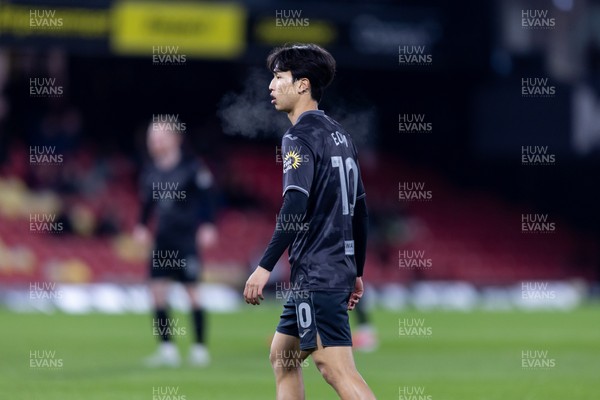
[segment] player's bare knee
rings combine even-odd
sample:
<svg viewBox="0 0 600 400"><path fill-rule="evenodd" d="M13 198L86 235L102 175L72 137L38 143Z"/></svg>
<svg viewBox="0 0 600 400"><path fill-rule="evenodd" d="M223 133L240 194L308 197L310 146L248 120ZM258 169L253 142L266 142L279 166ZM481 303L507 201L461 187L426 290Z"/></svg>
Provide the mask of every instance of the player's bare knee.
<svg viewBox="0 0 600 400"><path fill-rule="evenodd" d="M332 386L335 387L341 379L341 374L333 368L329 366L324 366L320 371L322 376L327 383Z"/></svg>
<svg viewBox="0 0 600 400"><path fill-rule="evenodd" d="M322 376L329 385L335 386L340 379L341 375L340 371L329 363L323 360L319 359L314 361L317 368L320 372Z"/></svg>
<svg viewBox="0 0 600 400"><path fill-rule="evenodd" d="M162 309L166 308L168 304L166 298L158 297L156 297L153 302L154 308Z"/></svg>

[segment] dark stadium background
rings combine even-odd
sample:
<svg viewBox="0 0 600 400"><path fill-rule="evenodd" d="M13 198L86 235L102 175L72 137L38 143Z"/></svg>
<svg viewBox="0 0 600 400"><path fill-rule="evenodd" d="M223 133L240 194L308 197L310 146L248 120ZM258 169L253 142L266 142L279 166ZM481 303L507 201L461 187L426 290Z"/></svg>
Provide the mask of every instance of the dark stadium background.
<svg viewBox="0 0 600 400"><path fill-rule="evenodd" d="M263 63L270 48L284 41L314 40L326 46L338 60L338 74L320 106L357 136L372 220L366 280L375 287L391 283L409 286L416 281L467 281L479 288L530 281L555 281L582 279L592 293L599 269L600 196L597 188L600 37L596 28L600 12L598 3L561 1L463 2L458 4L439 1L367 2L236 2L244 20L239 53L223 57L209 52L189 55L183 65L154 65L150 56L117 49L112 34L118 22L107 13L122 1L3 1L0 46L6 78L2 84L3 112L0 118L0 168L2 180L22 181L33 198L48 190L58 196L63 206L58 214L78 232L47 235L30 232L27 206L14 211L20 195L3 194L11 210L0 213L0 237L6 251L24 247L27 260L16 258L0 270L4 289L24 288L37 281L139 283L144 282L145 263L127 239L137 215L137 175L144 158L144 131L153 114L177 114L187 125L185 149L206 159L217 179L220 244L205 253L209 281L225 282L238 290L268 241L280 200L280 167L275 160L285 118L267 107L269 74ZM65 33L50 30L25 33L27 22L15 17L32 8L90 10L103 14L105 27L92 35L83 28ZM577 89L584 85L592 91L591 114L582 131L591 140L581 149L573 145L577 108L573 106ZM398 65L398 46L404 38L425 37L432 65ZM276 10L300 10L313 26L258 31L262 23L273 20ZM557 22L553 29L528 31L519 26L521 9L547 9ZM557 91L553 98L521 98L521 79L529 77L548 78ZM32 166L27 160L30 146L54 145L66 160L59 166ZM34 98L29 95L30 77L55 77L65 90L59 98ZM556 231L528 235L520 230L522 214L543 214L556 224ZM399 202L399 182L421 182L433 194L430 202ZM406 270L398 267L399 250L423 250L432 260L433 268ZM521 165L521 146L546 146L556 159L553 165ZM398 127L399 114L421 113L434 128L429 133L400 133ZM259 117L249 118L243 133L223 131L232 114L244 122L246 109ZM317 27L330 36L306 34ZM208 3L186 2L190 8ZM252 124L257 118L263 123L255 129Z"/></svg>
<svg viewBox="0 0 600 400"><path fill-rule="evenodd" d="M368 351L355 347L356 366L380 399L416 400L408 394L423 393L417 400L516 399L596 399L598 391L600 239L600 0L384 1L294 1L0 0L0 398L49 400L164 399L155 393L180 393L168 400L271 399L275 389L267 351L283 301L289 296L289 267L284 255L272 274L264 304L255 308L243 303L242 286L270 240L281 203L281 139L289 120L271 108L267 86L271 76L264 61L271 48L286 42L315 42L327 48L338 61L337 75L319 107L346 127L358 146L370 217L364 305L371 323L367 332L379 342ZM146 368L142 361L156 346L147 287L148 252L131 238L139 214L138 179L146 155L144 135L152 117L164 113L185 123L185 152L203 158L216 178L213 193L217 209L218 245L204 251L204 277L199 294L208 311L208 347L212 360L208 368ZM309 358L303 368L307 399L329 399L334 395ZM184 289L174 287L169 300L180 328L189 327ZM179 63L155 62L153 47L178 46ZM417 132L401 132L400 120L417 116L425 121ZM426 61L409 65L401 58L406 49L422 49ZM194 336L182 334L173 341L184 355ZM353 311L350 318L355 340L363 327ZM31 91L53 89L58 96L34 96ZM35 163L39 151L54 158Z"/></svg>

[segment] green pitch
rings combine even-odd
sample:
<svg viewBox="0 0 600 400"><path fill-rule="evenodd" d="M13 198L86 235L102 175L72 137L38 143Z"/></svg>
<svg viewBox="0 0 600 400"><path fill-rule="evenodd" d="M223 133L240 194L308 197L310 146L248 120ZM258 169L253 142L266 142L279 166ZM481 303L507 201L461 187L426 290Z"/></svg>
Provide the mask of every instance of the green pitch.
<svg viewBox="0 0 600 400"><path fill-rule="evenodd" d="M444 312L419 313L413 310L400 313L377 311L372 315L382 341L379 350L370 354L356 354L357 367L380 399L425 400L472 400L476 399L505 400L587 400L600 399L600 319L598 307L588 307L569 313L482 312L466 313ZM35 314L17 315L1 310L0 399L81 400L122 400L274 399L274 383L268 360L268 342L276 324L279 308L272 304L258 307L244 307L243 312L210 316L210 347L214 363L208 368L196 369L185 366L175 369L148 369L141 366L141 360L155 349L149 316L131 315L110 316L104 315L70 316L62 314L46 315ZM307 399L321 400L337 398L310 362L304 373ZM177 341L184 357L191 340L191 326L186 315L176 315L189 329Z"/></svg>

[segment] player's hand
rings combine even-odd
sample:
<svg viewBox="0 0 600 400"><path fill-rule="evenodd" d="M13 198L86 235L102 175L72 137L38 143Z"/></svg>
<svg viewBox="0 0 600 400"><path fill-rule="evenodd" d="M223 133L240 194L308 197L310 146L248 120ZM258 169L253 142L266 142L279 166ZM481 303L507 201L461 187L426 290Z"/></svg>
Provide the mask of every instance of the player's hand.
<svg viewBox="0 0 600 400"><path fill-rule="evenodd" d="M151 240L151 236L150 232L147 227L141 224L139 224L134 227L132 234L134 241L138 243L140 245L145 245L149 244Z"/></svg>
<svg viewBox="0 0 600 400"><path fill-rule="evenodd" d="M350 296L350 298L348 304L348 310L353 310L358 303L362 297L364 292L364 288L363 284L362 277L357 277L355 282L355 286L354 290Z"/></svg>
<svg viewBox="0 0 600 400"><path fill-rule="evenodd" d="M246 283L243 295L246 303L254 305L259 305L261 300L264 300L263 289L267 282L270 276L270 271L267 270L260 266L258 266L255 271L251 274Z"/></svg>
<svg viewBox="0 0 600 400"><path fill-rule="evenodd" d="M215 225L211 223L207 223L200 226L196 233L196 243L198 247L203 248L210 248L216 245L218 238L218 233Z"/></svg>

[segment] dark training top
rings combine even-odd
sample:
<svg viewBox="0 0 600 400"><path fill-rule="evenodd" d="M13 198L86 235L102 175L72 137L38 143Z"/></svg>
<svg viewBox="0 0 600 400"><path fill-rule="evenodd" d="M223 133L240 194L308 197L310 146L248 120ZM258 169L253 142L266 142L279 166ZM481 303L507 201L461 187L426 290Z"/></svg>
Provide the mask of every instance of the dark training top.
<svg viewBox="0 0 600 400"><path fill-rule="evenodd" d="M362 276L366 243L366 211L365 194L358 164L357 151L349 134L335 121L319 110L312 110L303 113L294 125L287 131L282 140L284 202L271 243L259 265L271 271L284 249L273 251L277 244L287 242L281 236L287 236L291 245L289 251L289 260L291 267L291 281L295 289L305 290L352 291L357 275ZM357 233L360 237L360 243L355 243Z"/></svg>
<svg viewBox="0 0 600 400"><path fill-rule="evenodd" d="M153 210L156 210L157 222L156 239L157 243L195 243L195 233L201 222L213 222L213 209L209 190L212 185L213 178L209 170L196 160L183 157L176 166L168 170L161 170L151 163L145 167L140 180L142 205L139 223L147 225Z"/></svg>

